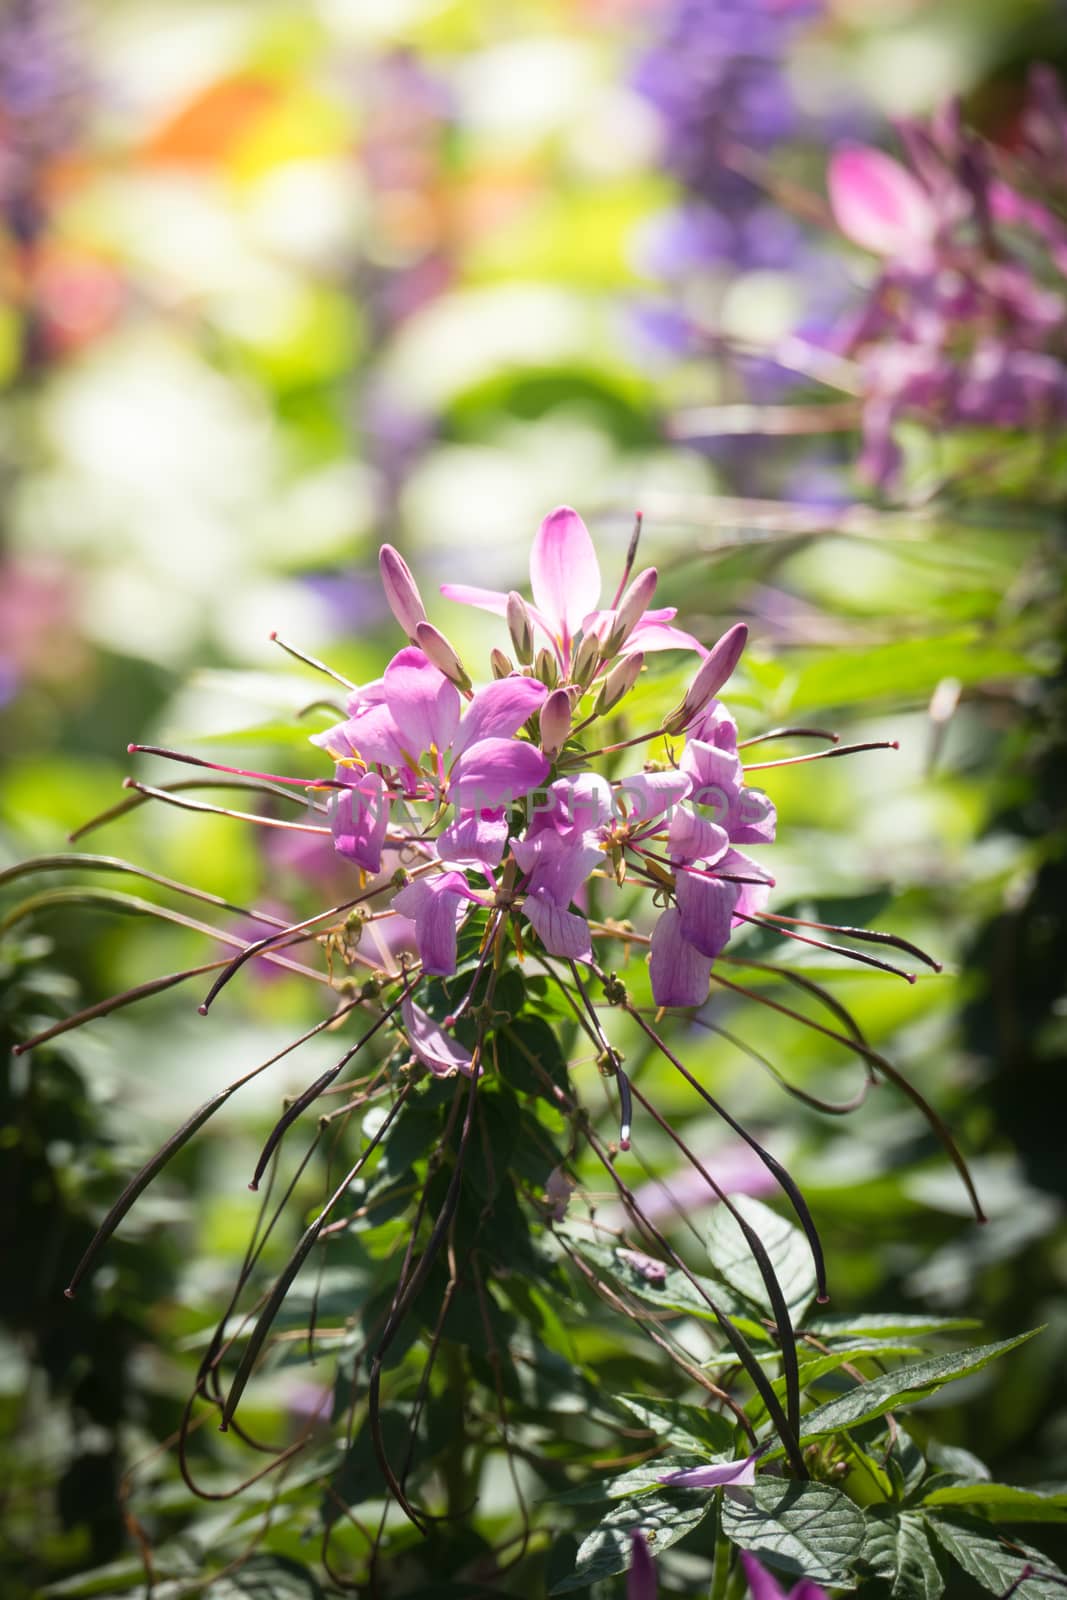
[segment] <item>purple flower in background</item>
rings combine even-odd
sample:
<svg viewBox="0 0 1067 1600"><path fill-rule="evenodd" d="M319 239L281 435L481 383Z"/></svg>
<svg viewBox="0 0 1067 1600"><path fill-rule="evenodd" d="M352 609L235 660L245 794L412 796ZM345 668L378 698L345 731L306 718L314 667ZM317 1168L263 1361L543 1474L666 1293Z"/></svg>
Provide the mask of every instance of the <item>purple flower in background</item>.
<svg viewBox="0 0 1067 1600"><path fill-rule="evenodd" d="M874 148L848 147L836 152L827 174L831 207L843 235L885 263L861 311L839 330L838 345L858 362L862 378L864 448L860 466L869 480L886 487L896 478L902 459L893 428L900 417L916 417L935 430L968 425L1049 432L1067 417L1067 301L1059 286L1067 256L1067 230L1044 205L995 174L992 153L964 128L954 103L926 124L905 124L901 129L908 166Z"/></svg>
<svg viewBox="0 0 1067 1600"><path fill-rule="evenodd" d="M88 84L70 7L61 0L7 0L0 14L0 211L13 238L22 246L33 247L47 224L47 205L42 185L46 167L73 145L85 110Z"/></svg>

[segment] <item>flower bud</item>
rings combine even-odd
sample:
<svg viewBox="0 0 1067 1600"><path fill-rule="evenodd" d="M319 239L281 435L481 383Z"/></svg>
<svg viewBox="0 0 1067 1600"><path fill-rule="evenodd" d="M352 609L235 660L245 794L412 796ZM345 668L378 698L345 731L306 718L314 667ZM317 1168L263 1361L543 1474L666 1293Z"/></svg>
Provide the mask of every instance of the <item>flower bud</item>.
<svg viewBox="0 0 1067 1600"><path fill-rule="evenodd" d="M534 663L534 676L548 687L552 688L558 683L558 670L555 656L544 646L537 653Z"/></svg>
<svg viewBox="0 0 1067 1600"><path fill-rule="evenodd" d="M387 603L401 628L412 642L416 642L416 631L418 624L426 619L425 607L413 576L407 564L397 550L386 543L380 548L379 559L380 576Z"/></svg>
<svg viewBox="0 0 1067 1600"><path fill-rule="evenodd" d="M722 636L705 657L681 703L664 721L664 731L670 734L681 733L718 693L734 671L747 641L748 627L743 623L737 623Z"/></svg>
<svg viewBox="0 0 1067 1600"><path fill-rule="evenodd" d="M657 570L651 567L643 570L627 589L615 611L615 620L602 650L603 659L612 659L622 647L647 609L653 597L657 582Z"/></svg>
<svg viewBox="0 0 1067 1600"><path fill-rule="evenodd" d="M601 660L601 642L594 632L583 637L575 652L570 673L570 681L582 689L586 689L593 680Z"/></svg>
<svg viewBox="0 0 1067 1600"><path fill-rule="evenodd" d="M549 694L540 711L541 748L546 757L553 759L557 756L570 732L572 717L572 712L570 696L565 688L556 688Z"/></svg>
<svg viewBox="0 0 1067 1600"><path fill-rule="evenodd" d="M522 597L515 591L510 591L507 597L506 618L517 661L523 665L529 665L533 659L534 647L533 622L528 608Z"/></svg>
<svg viewBox="0 0 1067 1600"><path fill-rule="evenodd" d="M500 650L494 647L490 654L490 662L493 675L495 679L503 679L511 675L514 671L513 662Z"/></svg>
<svg viewBox="0 0 1067 1600"><path fill-rule="evenodd" d="M628 656L623 657L609 673L602 686L595 705L594 715L605 715L628 694L635 684L643 666L644 653L636 652Z"/></svg>
<svg viewBox="0 0 1067 1600"><path fill-rule="evenodd" d="M420 621L416 626L415 632L417 645L438 670L464 692L471 690L472 683L453 647L441 632L428 622Z"/></svg>

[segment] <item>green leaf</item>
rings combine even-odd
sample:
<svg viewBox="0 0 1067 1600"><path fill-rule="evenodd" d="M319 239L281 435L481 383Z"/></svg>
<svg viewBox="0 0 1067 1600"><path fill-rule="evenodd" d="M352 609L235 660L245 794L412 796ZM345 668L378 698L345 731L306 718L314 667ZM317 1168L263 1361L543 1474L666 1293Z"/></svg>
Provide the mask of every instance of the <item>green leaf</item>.
<svg viewBox="0 0 1067 1600"><path fill-rule="evenodd" d="M942 1506L974 1507L993 1519L1011 1522L1067 1522L1067 1489L1024 1488L983 1481L934 1488L923 1499L923 1507Z"/></svg>
<svg viewBox="0 0 1067 1600"><path fill-rule="evenodd" d="M794 1323L815 1297L816 1277L810 1248L801 1230L769 1207L754 1198L738 1196L732 1202L762 1240ZM735 1291L760 1309L764 1317L773 1315L764 1281L738 1223L724 1205L715 1208L706 1235L708 1254L714 1272Z"/></svg>
<svg viewBox="0 0 1067 1600"><path fill-rule="evenodd" d="M272 1600L325 1600L324 1591L311 1571L293 1558L276 1554L259 1554L252 1556L228 1575L214 1580L210 1586L211 1600L262 1600L266 1595Z"/></svg>
<svg viewBox="0 0 1067 1600"><path fill-rule="evenodd" d="M861 1337L875 1334L907 1337L969 1329L980 1326L976 1319L931 1317L922 1315L891 1314L827 1315L805 1320L802 1326L803 1331L827 1341L840 1337Z"/></svg>
<svg viewBox="0 0 1067 1600"><path fill-rule="evenodd" d="M1011 1590L1015 1600L1062 1600L1067 1578L1050 1558L1015 1539L1008 1545L983 1523L974 1519L936 1515L927 1517L928 1527L949 1555L984 1588L999 1596Z"/></svg>
<svg viewBox="0 0 1067 1600"><path fill-rule="evenodd" d="M1035 665L1023 654L985 641L977 627L934 638L885 640L873 649L843 649L836 647L810 659L801 667L794 682L793 706L826 708L885 699L897 704L911 700L926 700L942 677L953 677L965 685L996 678L1032 677Z"/></svg>
<svg viewBox="0 0 1067 1600"><path fill-rule="evenodd" d="M626 1571L630 1565L632 1534L640 1529L654 1555L674 1544L699 1525L714 1507L715 1497L704 1492L666 1491L656 1495L643 1496L614 1507L579 1546L575 1572L551 1589L552 1596L589 1586L594 1581Z"/></svg>
<svg viewBox="0 0 1067 1600"><path fill-rule="evenodd" d="M745 1337L766 1343L769 1337L766 1329L752 1318L750 1306L726 1287L713 1279L694 1274L692 1279L678 1269L668 1268L662 1281L651 1282L629 1261L627 1253L605 1246L595 1245L565 1229L558 1229L578 1255L626 1289L633 1298L663 1311L693 1316L706 1321L718 1322L700 1290L704 1289L711 1300L741 1330Z"/></svg>
<svg viewBox="0 0 1067 1600"><path fill-rule="evenodd" d="M911 1512L881 1514L876 1511L869 1515L867 1535L862 1554L876 1576L887 1580L892 1600L937 1600L945 1587L921 1517Z"/></svg>
<svg viewBox="0 0 1067 1600"><path fill-rule="evenodd" d="M616 1398L645 1425L658 1434L666 1433L672 1444L685 1449L697 1449L705 1457L733 1450L734 1428L723 1416L698 1406L680 1401L651 1399L641 1395L620 1395ZM667 1470L660 1466L659 1471Z"/></svg>
<svg viewBox="0 0 1067 1600"><path fill-rule="evenodd" d="M995 1359L1024 1343L1040 1330L1035 1329L1009 1340L931 1358L896 1369L814 1409L801 1418L801 1439L805 1440L840 1431L884 1414L888 1410L911 1404L950 1381L979 1371Z"/></svg>
<svg viewBox="0 0 1067 1600"><path fill-rule="evenodd" d="M848 1584L855 1563L861 1553L866 1533L863 1513L840 1491L824 1484L780 1481L769 1478L757 1481L750 1491L723 1496L721 1519L722 1533L738 1547L752 1552L769 1565L792 1576L808 1578L820 1584Z"/></svg>

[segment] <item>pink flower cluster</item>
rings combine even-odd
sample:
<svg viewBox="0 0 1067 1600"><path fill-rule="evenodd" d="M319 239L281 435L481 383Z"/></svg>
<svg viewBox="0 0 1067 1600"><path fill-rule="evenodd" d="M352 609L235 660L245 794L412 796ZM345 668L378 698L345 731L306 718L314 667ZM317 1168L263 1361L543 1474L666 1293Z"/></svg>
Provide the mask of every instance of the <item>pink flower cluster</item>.
<svg viewBox="0 0 1067 1600"><path fill-rule="evenodd" d="M710 969L739 919L763 907L772 878L737 847L773 842L776 814L765 794L745 786L735 723L715 697L738 662L748 631L738 623L709 651L673 624L673 609L649 610L656 583L656 569L645 569L624 589L630 564L611 607L600 609L601 577L593 545L581 517L565 506L546 516L535 539L530 564L534 601L459 585L443 586L446 597L506 616L518 664L494 651L494 680L477 690L451 643L428 619L415 580L395 549L383 546L380 561L385 596L410 642L393 657L380 680L352 690L345 720L313 738L335 761L330 811L335 849L368 874L381 874L387 849L415 864L395 875L389 909L407 923L424 975L455 973L459 926L473 906L525 921L549 956L590 962L593 932L582 902L591 874L649 885L662 907L651 938L651 983L657 1005L692 1006L706 999ZM634 690L648 650L695 650L702 661L680 706L646 737L685 735L682 750L622 778L609 779L592 767L600 751L586 751L580 734ZM455 1071L457 1046L410 1005L409 1029L418 1053L434 1071Z"/></svg>
<svg viewBox="0 0 1067 1600"><path fill-rule="evenodd" d="M900 470L901 454L892 432L898 418L915 417L936 428L962 425L1049 430L1067 417L1067 301L1059 287L1067 257L1067 227L1042 201L997 173L994 153L964 127L954 103L928 125L904 124L900 130L910 162L907 167L877 149L850 146L836 153L828 175L833 214L843 235L884 262L862 310L841 334L841 346L860 363L863 387L864 472L873 482L887 486ZM1042 127L1058 120L1061 147L1067 127L1067 110L1059 96L1050 108L1048 82L1039 76L1031 86L1031 100L1041 95ZM1063 181L1058 167L1048 162L1048 182Z"/></svg>

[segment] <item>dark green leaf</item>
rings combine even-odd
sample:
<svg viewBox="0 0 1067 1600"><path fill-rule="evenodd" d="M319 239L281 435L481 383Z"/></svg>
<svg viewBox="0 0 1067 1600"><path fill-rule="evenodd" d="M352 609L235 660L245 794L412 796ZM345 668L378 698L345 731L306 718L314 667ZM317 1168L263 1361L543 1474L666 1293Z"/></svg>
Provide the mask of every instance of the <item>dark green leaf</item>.
<svg viewBox="0 0 1067 1600"><path fill-rule="evenodd" d="M714 1497L703 1492L665 1491L656 1495L643 1496L614 1507L579 1547L575 1572L552 1588L551 1594L555 1595L586 1587L595 1581L627 1570L630 1565L632 1534L640 1529L654 1555L674 1544L699 1525L714 1507Z"/></svg>
<svg viewBox="0 0 1067 1600"><path fill-rule="evenodd" d="M801 1330L828 1341L845 1336L861 1337L876 1334L888 1337L899 1336L907 1337L969 1329L979 1325L975 1319L961 1318L948 1318L889 1313L885 1314L829 1316L825 1315L804 1319Z"/></svg>
<svg viewBox="0 0 1067 1600"><path fill-rule="evenodd" d="M723 1416L698 1406L679 1401L653 1399L637 1395L618 1395L618 1400L644 1424L658 1434L665 1433L671 1444L687 1449L697 1449L704 1457L733 1451L734 1428Z"/></svg>
<svg viewBox="0 0 1067 1600"><path fill-rule="evenodd" d="M1067 1489L1029 1489L982 1481L934 1488L922 1498L924 1508L935 1506L973 1508L996 1520L1011 1522L1067 1522Z"/></svg>
<svg viewBox="0 0 1067 1600"><path fill-rule="evenodd" d="M928 1527L943 1547L963 1569L983 1587L998 1596L1012 1589L1015 1600L1062 1600L1067 1579L1054 1562L1040 1552L1014 1539L1005 1543L985 1524L975 1519L937 1514L927 1517Z"/></svg>
<svg viewBox="0 0 1067 1600"><path fill-rule="evenodd" d="M937 1600L944 1588L944 1581L939 1570L921 1517L911 1512L875 1512L869 1514L867 1535L862 1554L876 1575L886 1580L893 1600Z"/></svg>
<svg viewBox="0 0 1067 1600"><path fill-rule="evenodd" d="M789 1221L756 1199L738 1195L732 1202L760 1238L766 1250L793 1320L798 1321L816 1293L816 1280L811 1251L803 1233ZM715 1207L707 1233L707 1248L713 1271L729 1286L769 1317L773 1314L764 1281L740 1227L725 1206Z"/></svg>
<svg viewBox="0 0 1067 1600"><path fill-rule="evenodd" d="M823 1484L784 1481L764 1478L743 1494L735 1493L723 1498L721 1518L723 1534L740 1548L750 1551L775 1569L822 1584L847 1584L863 1545L866 1531L863 1514L842 1492Z"/></svg>
<svg viewBox="0 0 1067 1600"><path fill-rule="evenodd" d="M884 1414L888 1410L913 1403L950 1381L978 1371L995 1359L1026 1342L1037 1330L1032 1330L1013 1339L931 1358L896 1369L814 1409L801 1419L801 1439L805 1440L840 1431Z"/></svg>

